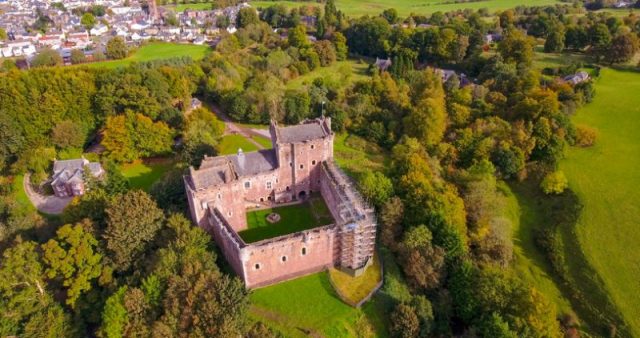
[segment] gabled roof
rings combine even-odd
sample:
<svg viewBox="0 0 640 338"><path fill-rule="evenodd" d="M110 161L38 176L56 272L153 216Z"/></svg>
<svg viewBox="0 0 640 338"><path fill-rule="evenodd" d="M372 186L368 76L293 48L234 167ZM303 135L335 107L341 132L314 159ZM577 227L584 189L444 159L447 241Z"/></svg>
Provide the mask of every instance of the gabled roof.
<svg viewBox="0 0 640 338"><path fill-rule="evenodd" d="M236 155L227 156L234 168L238 176L250 176L274 170L277 168L277 160L275 150L271 149L266 150L260 150L255 152L243 153L241 151Z"/></svg>
<svg viewBox="0 0 640 338"><path fill-rule="evenodd" d="M300 142L323 138L330 135L330 131L325 128L319 120L312 120L302 124L284 127L276 127L277 139L279 143L291 143Z"/></svg>

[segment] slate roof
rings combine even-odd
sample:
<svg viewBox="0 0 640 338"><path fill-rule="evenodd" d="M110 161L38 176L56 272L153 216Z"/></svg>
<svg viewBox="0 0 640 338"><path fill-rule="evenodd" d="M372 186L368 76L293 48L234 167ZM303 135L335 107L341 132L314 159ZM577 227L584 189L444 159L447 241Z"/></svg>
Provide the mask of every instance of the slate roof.
<svg viewBox="0 0 640 338"><path fill-rule="evenodd" d="M279 143L291 143L300 142L322 138L327 136L331 133L323 127L321 123L316 120L310 123L306 123L297 125L285 127L281 127L277 128L278 135L277 139Z"/></svg>
<svg viewBox="0 0 640 338"><path fill-rule="evenodd" d="M250 176L274 170L277 168L277 160L275 150L271 149L266 150L260 150L255 152L243 153L239 152L239 154L227 156L234 168L238 176Z"/></svg>
<svg viewBox="0 0 640 338"><path fill-rule="evenodd" d="M100 176L104 172L100 163L96 162L90 162L82 157L81 159L54 161L53 169L52 184L53 185L77 182L82 182L85 165L89 170L94 177Z"/></svg>
<svg viewBox="0 0 640 338"><path fill-rule="evenodd" d="M190 167L190 177L195 189L200 189L228 182L235 178L233 171L225 157L206 157L203 161L198 171Z"/></svg>

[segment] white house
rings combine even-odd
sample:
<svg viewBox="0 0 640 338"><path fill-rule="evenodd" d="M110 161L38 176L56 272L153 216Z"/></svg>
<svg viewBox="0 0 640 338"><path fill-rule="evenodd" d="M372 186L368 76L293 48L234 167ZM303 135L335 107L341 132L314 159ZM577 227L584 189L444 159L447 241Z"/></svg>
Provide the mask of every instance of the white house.
<svg viewBox="0 0 640 338"><path fill-rule="evenodd" d="M90 34L93 36L100 36L108 32L108 27L105 25L100 24L94 27L90 30Z"/></svg>

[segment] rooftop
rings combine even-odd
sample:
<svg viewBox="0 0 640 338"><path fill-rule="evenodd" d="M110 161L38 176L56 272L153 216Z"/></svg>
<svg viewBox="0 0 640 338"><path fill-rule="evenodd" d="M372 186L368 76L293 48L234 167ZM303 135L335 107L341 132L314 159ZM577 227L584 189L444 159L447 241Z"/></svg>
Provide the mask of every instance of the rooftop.
<svg viewBox="0 0 640 338"><path fill-rule="evenodd" d="M276 127L278 143L291 143L300 142L322 138L323 138L331 134L331 131L325 127L323 121L319 119L306 121L305 123L284 127Z"/></svg>

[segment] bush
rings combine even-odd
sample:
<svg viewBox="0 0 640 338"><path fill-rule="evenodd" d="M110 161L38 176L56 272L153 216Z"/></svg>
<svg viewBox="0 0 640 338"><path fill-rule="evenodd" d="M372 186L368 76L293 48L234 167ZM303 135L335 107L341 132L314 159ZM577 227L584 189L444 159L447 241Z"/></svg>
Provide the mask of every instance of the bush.
<svg viewBox="0 0 640 338"><path fill-rule="evenodd" d="M594 145L597 137L598 132L597 129L586 125L576 125L576 145L582 147L589 147Z"/></svg>
<svg viewBox="0 0 640 338"><path fill-rule="evenodd" d="M555 171L557 172L550 173L545 176L540 185L541 188L545 194L561 194L568 186L568 181L563 172L561 171Z"/></svg>

